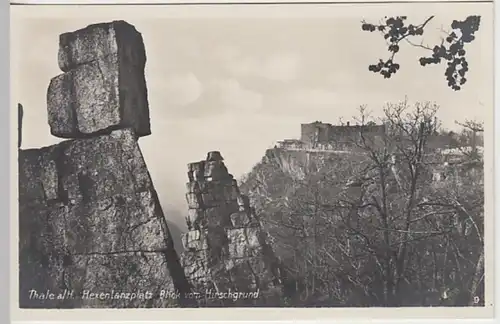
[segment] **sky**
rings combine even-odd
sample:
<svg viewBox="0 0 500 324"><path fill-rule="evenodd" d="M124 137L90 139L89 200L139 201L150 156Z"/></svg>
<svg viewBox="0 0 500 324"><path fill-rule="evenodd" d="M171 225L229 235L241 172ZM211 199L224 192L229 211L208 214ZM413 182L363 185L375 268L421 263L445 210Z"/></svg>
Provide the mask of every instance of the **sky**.
<svg viewBox="0 0 500 324"><path fill-rule="evenodd" d="M276 141L300 137L300 124L318 120L331 123L351 120L359 105L366 105L377 116L387 102L397 102L408 98L410 102L431 101L441 105L439 116L446 127L452 127L455 120L473 119L490 120L493 107L493 19L491 2L474 4L368 5L293 6L249 8L245 11L238 7L198 8L167 7L137 8L81 7L70 10L50 7L27 8L15 7L12 13L11 67L12 109L19 101L24 107L22 149L52 145L63 140L51 136L47 120L46 93L50 79L62 73L57 64L58 39L60 34L82 28L90 24L120 19L126 20L142 33L146 49L147 61L145 71L150 109L152 134L138 140L167 217L181 227L185 229L187 163L204 159L208 151L220 150L230 171L237 179L248 172ZM463 90L456 92L448 88L444 74L445 66L420 67L418 58L429 53L425 50L404 43L396 59L402 68L392 79L385 79L367 70L369 65L389 56L382 35L361 31L362 19L376 23L386 15L406 15L409 22L418 23L433 15L422 40L425 45L439 43L445 29L453 19L462 19L472 14L482 15L481 26L475 41L466 47L470 70Z"/></svg>

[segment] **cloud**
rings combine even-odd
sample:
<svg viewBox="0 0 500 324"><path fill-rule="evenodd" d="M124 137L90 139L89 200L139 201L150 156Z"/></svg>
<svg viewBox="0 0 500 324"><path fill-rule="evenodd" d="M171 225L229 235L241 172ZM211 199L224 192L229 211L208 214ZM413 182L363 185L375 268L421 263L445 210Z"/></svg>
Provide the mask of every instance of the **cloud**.
<svg viewBox="0 0 500 324"><path fill-rule="evenodd" d="M237 58L240 54L240 53L236 47L229 45L221 45L214 50L214 58L220 60L224 61L225 60L231 60Z"/></svg>
<svg viewBox="0 0 500 324"><path fill-rule="evenodd" d="M229 61L227 65L228 70L235 76L246 77L250 76L266 78L271 80L284 82L291 81L297 78L298 74L300 59L298 55L287 53L280 54L274 54L266 58L242 57L235 58Z"/></svg>
<svg viewBox="0 0 500 324"><path fill-rule="evenodd" d="M259 93L243 88L237 80L233 79L220 79L212 81L211 86L218 96L218 100L225 109L235 111L235 113L242 113L253 112L261 109L263 104L263 95Z"/></svg>
<svg viewBox="0 0 500 324"><path fill-rule="evenodd" d="M297 115L314 114L332 110L339 106L342 103L337 93L328 89L316 88L301 88L283 92L270 97L265 102L265 108L267 113L285 115Z"/></svg>
<svg viewBox="0 0 500 324"><path fill-rule="evenodd" d="M185 74L179 74L166 78L162 81L158 82L156 88L163 92L163 97L167 102L165 103L174 105L185 106L196 102L203 92L203 85L193 73L189 73Z"/></svg>
<svg viewBox="0 0 500 324"><path fill-rule="evenodd" d="M329 106L334 105L336 101L338 101L339 97L337 93L329 90L321 89L302 89L304 90L295 91L290 95L288 100L296 104L301 105L307 105L313 107Z"/></svg>
<svg viewBox="0 0 500 324"><path fill-rule="evenodd" d="M263 94L245 88L235 79L216 78L211 80L204 81L200 88L204 88L202 92L195 91L191 92L184 89L179 88L177 94L172 91L176 88L171 86L168 92L161 91L161 87L154 87L159 96L151 97L150 103L152 107L163 107L157 111L159 118L169 119L188 118L192 120L199 120L212 121L212 118L218 119L221 115L240 116L247 114L253 114L257 111L261 110L263 106ZM181 106L172 104L173 99L168 96L175 96L175 101L178 103L182 101L185 105ZM179 86L184 83L178 82ZM193 100L196 96L197 100Z"/></svg>
<svg viewBox="0 0 500 324"><path fill-rule="evenodd" d="M298 77L300 58L299 54L289 53L275 53L264 57L244 56L237 48L230 46L219 46L214 52L214 56L217 60L221 60L229 72L236 77L258 77L276 81L286 82L294 80Z"/></svg>

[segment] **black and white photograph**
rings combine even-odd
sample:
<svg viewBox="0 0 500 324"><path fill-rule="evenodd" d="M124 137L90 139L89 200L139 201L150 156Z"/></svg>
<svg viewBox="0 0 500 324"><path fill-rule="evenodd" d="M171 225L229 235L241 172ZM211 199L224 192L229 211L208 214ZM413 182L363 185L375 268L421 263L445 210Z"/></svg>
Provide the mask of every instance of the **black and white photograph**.
<svg viewBox="0 0 500 324"><path fill-rule="evenodd" d="M493 3L348 4L315 5L155 6L13 6L11 23L12 97L12 145L17 155L17 253L18 307L22 309L267 308L423 308L478 311L493 315L493 93Z"/></svg>

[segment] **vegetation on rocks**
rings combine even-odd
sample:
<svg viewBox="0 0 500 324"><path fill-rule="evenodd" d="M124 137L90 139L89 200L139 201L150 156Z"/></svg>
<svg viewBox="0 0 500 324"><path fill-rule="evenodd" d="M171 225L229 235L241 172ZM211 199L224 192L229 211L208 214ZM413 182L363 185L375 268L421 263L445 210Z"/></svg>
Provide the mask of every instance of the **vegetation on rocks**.
<svg viewBox="0 0 500 324"><path fill-rule="evenodd" d="M483 160L478 146L482 125L470 121L462 124L462 134L454 134L442 129L436 115L439 107L428 103L418 104L411 108L407 102L387 105L383 121L387 126L386 135L380 138L366 138L362 130L352 141L352 146L362 150L357 154L313 153L307 158L292 158L283 156L297 153L279 149L269 150L261 162L245 177L240 189L248 195L269 234L274 249L283 262L290 278L286 283L289 294L288 306L397 306L446 305L451 306L484 305L484 262L483 233L484 213ZM438 148L434 143L440 134L451 135L448 144ZM361 108L359 119L361 125L373 122L365 108ZM283 169L283 160L296 165ZM448 154L446 150L454 147L458 153ZM292 170L298 170L304 175L298 176ZM462 148L472 145L472 149L466 150Z"/></svg>

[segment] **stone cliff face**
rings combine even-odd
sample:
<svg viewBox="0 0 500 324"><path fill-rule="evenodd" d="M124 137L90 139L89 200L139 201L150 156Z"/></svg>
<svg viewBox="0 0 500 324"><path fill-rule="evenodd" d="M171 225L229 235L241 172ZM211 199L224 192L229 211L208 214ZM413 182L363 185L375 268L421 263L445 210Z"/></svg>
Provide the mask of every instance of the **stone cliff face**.
<svg viewBox="0 0 500 324"><path fill-rule="evenodd" d="M73 139L42 149L19 150L19 253L20 307L62 308L85 307L153 307L194 306L193 300L183 298L191 289L174 248L170 232L137 141L139 137L150 134L148 102L144 77L145 51L141 36L134 27L122 21L93 25L80 30L60 36L59 65L65 73L52 79L47 94L49 122L53 136ZM181 293L181 299L160 298L161 290ZM46 292L57 294L67 292L64 299L51 299ZM120 293L135 293L137 298L115 298ZM90 298L92 294L105 293L104 298Z"/></svg>
<svg viewBox="0 0 500 324"><path fill-rule="evenodd" d="M275 148L273 149L268 149L265 154L261 162L261 164L273 165L278 171L285 173L294 179L299 180L303 179L309 173L314 172L328 165L333 161L335 161L337 156L340 154L345 155L345 153L326 152L319 152L303 150L291 150L280 148Z"/></svg>
<svg viewBox="0 0 500 324"><path fill-rule="evenodd" d="M187 190L187 200L189 207L187 222L189 230L183 237L185 251L181 257L185 272L196 291L200 293L200 303L209 306L240 306L244 305L267 306L278 306L282 298L280 265L268 243L266 235L247 197L241 194L236 181L228 171L219 152L209 152L205 160L189 164ZM241 293L238 297L218 299L210 293L231 292Z"/></svg>

